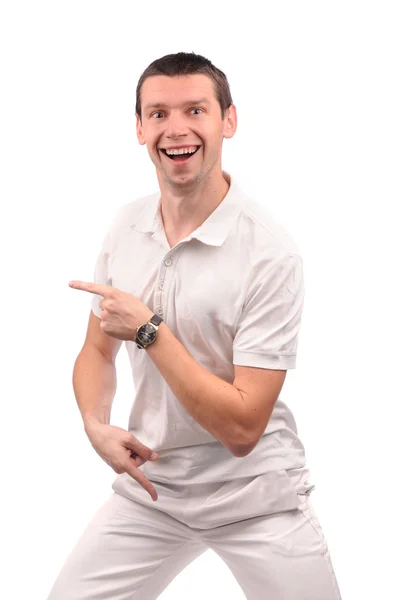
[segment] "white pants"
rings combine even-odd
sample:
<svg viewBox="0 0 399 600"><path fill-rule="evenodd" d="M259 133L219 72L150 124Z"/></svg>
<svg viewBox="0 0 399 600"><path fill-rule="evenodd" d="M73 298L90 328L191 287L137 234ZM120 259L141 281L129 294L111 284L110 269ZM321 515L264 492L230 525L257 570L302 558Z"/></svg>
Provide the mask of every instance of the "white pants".
<svg viewBox="0 0 399 600"><path fill-rule="evenodd" d="M342 600L325 538L308 495L298 495L300 503L297 509L253 517L206 529L189 526L177 517L186 515L184 508L192 504L199 508L209 494L205 486L189 488L154 482L159 497L155 503L144 489L135 482L136 499L126 497L115 491L99 509L91 520L61 569L47 600L155 600L175 577L190 563L208 549L214 550L228 566L248 600Z"/></svg>

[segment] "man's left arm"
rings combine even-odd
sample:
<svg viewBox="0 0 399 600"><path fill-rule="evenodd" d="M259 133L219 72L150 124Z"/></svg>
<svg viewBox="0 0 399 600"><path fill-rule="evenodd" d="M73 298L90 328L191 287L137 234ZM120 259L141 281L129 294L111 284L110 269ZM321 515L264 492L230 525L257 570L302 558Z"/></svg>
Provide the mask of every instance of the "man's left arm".
<svg viewBox="0 0 399 600"><path fill-rule="evenodd" d="M233 345L235 378L232 384L211 373L195 360L164 322L160 324L156 341L147 347L146 351L155 364L176 397L197 422L217 439L235 456L245 456L251 452L264 432L283 385L288 367L294 369L304 293L301 258L296 255L287 255L277 262L267 274L250 288L244 310L239 320Z"/></svg>
<svg viewBox="0 0 399 600"><path fill-rule="evenodd" d="M159 326L157 340L145 349L176 397L197 422L223 444L234 456L244 456L252 450L265 428L285 379L286 371L280 370L272 370L235 365L235 381L231 384L210 372L197 362L163 322Z"/></svg>

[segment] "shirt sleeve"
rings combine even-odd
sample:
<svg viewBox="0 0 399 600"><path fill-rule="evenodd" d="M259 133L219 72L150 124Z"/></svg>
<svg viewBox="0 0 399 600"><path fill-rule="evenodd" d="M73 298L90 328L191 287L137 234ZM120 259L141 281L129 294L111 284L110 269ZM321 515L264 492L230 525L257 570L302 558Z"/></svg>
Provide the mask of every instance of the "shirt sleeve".
<svg viewBox="0 0 399 600"><path fill-rule="evenodd" d="M112 286L111 266L114 256L117 242L121 235L123 228L129 224L127 218L130 208L130 204L123 204L116 212L107 232L103 239L101 248L96 260L92 282L96 283L108 285ZM99 303L104 297L100 295L92 294L91 305L91 309L96 316L100 318L102 310L99 307Z"/></svg>
<svg viewBox="0 0 399 600"><path fill-rule="evenodd" d="M99 284L112 285L112 281L110 275L110 267L109 263L111 254L110 250L111 246L111 239L110 232L107 232L104 238L100 252L97 258L94 271L93 282ZM100 318L101 314L101 310L99 307L99 303L104 297L93 293L91 301L91 309L96 316Z"/></svg>
<svg viewBox="0 0 399 600"><path fill-rule="evenodd" d="M300 256L295 254L288 254L279 260L260 281L250 288L238 323L233 344L233 363L238 365L280 370L292 369L296 368L296 358L299 333L304 300L303 262Z"/></svg>

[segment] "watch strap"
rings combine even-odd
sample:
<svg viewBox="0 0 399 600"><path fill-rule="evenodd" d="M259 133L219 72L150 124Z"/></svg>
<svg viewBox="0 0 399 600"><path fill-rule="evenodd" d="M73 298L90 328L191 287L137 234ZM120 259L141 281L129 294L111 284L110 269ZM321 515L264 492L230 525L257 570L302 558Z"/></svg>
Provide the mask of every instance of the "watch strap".
<svg viewBox="0 0 399 600"><path fill-rule="evenodd" d="M159 326L159 325L163 320L163 318L158 315L154 314L151 318L149 322L153 323L154 325Z"/></svg>

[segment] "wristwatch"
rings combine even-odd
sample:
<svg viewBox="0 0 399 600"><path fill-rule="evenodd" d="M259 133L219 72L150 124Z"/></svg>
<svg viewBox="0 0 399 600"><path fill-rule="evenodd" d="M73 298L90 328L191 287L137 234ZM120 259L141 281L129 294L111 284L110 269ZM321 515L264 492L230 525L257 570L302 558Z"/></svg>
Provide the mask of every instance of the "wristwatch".
<svg viewBox="0 0 399 600"><path fill-rule="evenodd" d="M154 342L157 336L158 327L163 320L160 316L154 314L148 322L138 327L137 328L137 332L135 342L139 349L143 349Z"/></svg>

